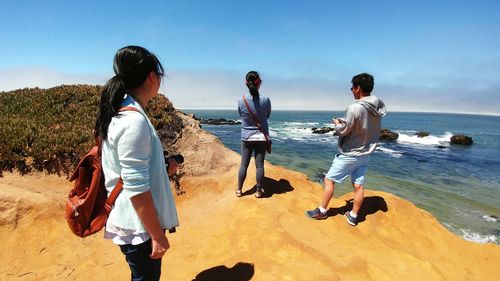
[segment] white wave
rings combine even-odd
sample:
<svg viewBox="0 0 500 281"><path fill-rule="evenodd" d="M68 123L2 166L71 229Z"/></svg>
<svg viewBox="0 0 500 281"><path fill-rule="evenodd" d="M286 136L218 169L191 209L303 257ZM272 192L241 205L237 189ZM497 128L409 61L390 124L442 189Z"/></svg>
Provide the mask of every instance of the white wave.
<svg viewBox="0 0 500 281"><path fill-rule="evenodd" d="M282 128L279 130L279 134L288 137L303 137L312 135L312 131L310 129L304 128Z"/></svg>
<svg viewBox="0 0 500 281"><path fill-rule="evenodd" d="M301 142L308 142L308 139L304 138L294 137L292 137L287 139Z"/></svg>
<svg viewBox="0 0 500 281"><path fill-rule="evenodd" d="M499 218L494 216L484 215L482 217L485 221L490 222L495 222L499 221Z"/></svg>
<svg viewBox="0 0 500 281"><path fill-rule="evenodd" d="M282 128L274 128L270 129L270 136L273 137L287 138L298 137L304 137L308 136L312 134L310 130L311 129L301 128L286 128L280 127Z"/></svg>
<svg viewBox="0 0 500 281"><path fill-rule="evenodd" d="M274 128L275 134L279 137L292 139L293 138L302 138L313 139L319 137L317 134L313 134L311 129L309 128L288 127L281 127L277 128Z"/></svg>
<svg viewBox="0 0 500 281"><path fill-rule="evenodd" d="M269 130L269 136L272 138L277 138L279 134L276 130Z"/></svg>
<svg viewBox="0 0 500 281"><path fill-rule="evenodd" d="M446 133L440 136L434 136L430 135L425 137L419 137L416 135L410 135L402 133L399 133L399 136L397 140L398 143L407 143L425 145L445 145L449 144L450 140L450 138L454 135L450 132L446 132Z"/></svg>
<svg viewBox="0 0 500 281"><path fill-rule="evenodd" d="M322 143L326 143L335 142L336 144L335 139L329 138L319 138L318 141Z"/></svg>
<svg viewBox="0 0 500 281"><path fill-rule="evenodd" d="M469 230L461 229L460 230L462 233L462 237L467 240L470 241L483 244L486 243L496 243L497 239L497 238L494 234L488 235L482 235L478 233Z"/></svg>
<svg viewBox="0 0 500 281"><path fill-rule="evenodd" d="M293 141L297 141L301 143L312 143L310 144L316 143L336 145L338 138L331 133L323 134L313 134L311 128L301 128L283 127L281 128L275 128L275 131L270 131L271 138L280 139L284 141L290 140Z"/></svg>
<svg viewBox="0 0 500 281"><path fill-rule="evenodd" d="M288 126L315 126L319 124L318 122L283 122L283 125Z"/></svg>
<svg viewBox="0 0 500 281"><path fill-rule="evenodd" d="M270 133L271 137L276 137L286 139L297 140L301 141L326 142L323 138L327 137L331 142L332 133L324 135L322 134L313 134L312 128L317 127L315 128L327 127L332 124L322 124L318 122L280 122L271 126L271 131Z"/></svg>
<svg viewBox="0 0 500 281"><path fill-rule="evenodd" d="M402 157L404 155L398 151L384 147L380 145L378 145L376 149L377 150L387 154L393 157L398 158Z"/></svg>

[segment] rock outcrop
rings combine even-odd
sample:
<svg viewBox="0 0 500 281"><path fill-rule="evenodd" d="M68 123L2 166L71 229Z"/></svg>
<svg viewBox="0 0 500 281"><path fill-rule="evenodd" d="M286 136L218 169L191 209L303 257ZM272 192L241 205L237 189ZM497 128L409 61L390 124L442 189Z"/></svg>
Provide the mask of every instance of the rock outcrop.
<svg viewBox="0 0 500 281"><path fill-rule="evenodd" d="M430 133L425 131L420 131L422 132L418 132L414 135L416 135L420 138L426 137L430 135Z"/></svg>
<svg viewBox="0 0 500 281"><path fill-rule="evenodd" d="M213 119L200 119L200 123L202 124L217 125L239 125L242 123L239 121L229 119L219 118L215 118Z"/></svg>
<svg viewBox="0 0 500 281"><path fill-rule="evenodd" d="M334 131L335 129L331 127L324 127L318 128L314 127L311 129L313 134L324 134Z"/></svg>
<svg viewBox="0 0 500 281"><path fill-rule="evenodd" d="M385 129L381 129L380 136L379 140L384 141L394 141L398 139L399 135L398 133L393 132L388 129L384 128ZM334 131L334 128L330 127L322 127L320 128L314 127L311 129L313 134L324 134L329 133Z"/></svg>
<svg viewBox="0 0 500 281"><path fill-rule="evenodd" d="M471 137L463 135L455 135L450 138L450 142L451 144L466 145L472 145L473 141L473 140Z"/></svg>
<svg viewBox="0 0 500 281"><path fill-rule="evenodd" d="M384 128L385 129L381 129L380 138L378 138L382 141L394 141L398 139L399 135L398 133L393 132L388 129Z"/></svg>

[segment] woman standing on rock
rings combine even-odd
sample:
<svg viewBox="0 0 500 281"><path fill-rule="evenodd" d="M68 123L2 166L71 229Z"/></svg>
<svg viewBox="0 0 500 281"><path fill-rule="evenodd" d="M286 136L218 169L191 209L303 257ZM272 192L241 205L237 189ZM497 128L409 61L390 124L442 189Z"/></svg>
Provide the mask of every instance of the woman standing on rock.
<svg viewBox="0 0 500 281"><path fill-rule="evenodd" d="M102 139L102 164L108 196L119 181L123 181L123 189L119 195L109 216L105 229L105 238L110 239L120 247L130 267L132 280L159 280L161 272L161 259L170 246L165 233L166 229L174 229L178 224L178 218L164 159L162 143L144 111L148 101L157 95L163 75L163 68L157 57L144 48L136 46L129 46L118 50L115 55L113 68L116 75L109 80L102 91L95 129L96 135ZM169 160L169 174L175 172L178 164L173 160Z"/></svg>
<svg viewBox="0 0 500 281"><path fill-rule="evenodd" d="M271 113L271 103L269 98L264 96L260 95L259 91L262 81L259 75L256 71L251 71L247 73L245 82L250 92L242 96L238 101L238 111L242 119L241 140L241 163L238 175L238 186L236 192L237 197L242 197L242 189L247 173L247 169L249 165L252 153L255 155L256 174L256 190L255 197L259 198L263 196L264 190L262 186L262 182L264 177L264 161L267 148L270 151L269 129L267 121Z"/></svg>

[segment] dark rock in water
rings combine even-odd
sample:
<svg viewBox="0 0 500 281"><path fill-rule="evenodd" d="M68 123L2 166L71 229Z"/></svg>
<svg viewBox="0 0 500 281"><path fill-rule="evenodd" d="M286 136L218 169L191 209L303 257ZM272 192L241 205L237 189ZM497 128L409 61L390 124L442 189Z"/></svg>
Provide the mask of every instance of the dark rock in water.
<svg viewBox="0 0 500 281"><path fill-rule="evenodd" d="M440 145L435 146L440 149L448 148L446 146Z"/></svg>
<svg viewBox="0 0 500 281"><path fill-rule="evenodd" d="M386 129L381 129L380 136L379 140L386 141L394 141L398 139L399 135L398 133L395 133L391 131L390 130L385 128Z"/></svg>
<svg viewBox="0 0 500 281"><path fill-rule="evenodd" d="M421 132L417 132L416 135L421 138L431 135L429 134L431 133L423 131Z"/></svg>
<svg viewBox="0 0 500 281"><path fill-rule="evenodd" d="M317 173L314 178L314 181L319 182L323 182L326 174L323 172L319 172L321 173Z"/></svg>
<svg viewBox="0 0 500 281"><path fill-rule="evenodd" d="M329 132L334 131L334 128L330 127L323 127L321 128L312 128L312 133L317 134L324 134Z"/></svg>
<svg viewBox="0 0 500 281"><path fill-rule="evenodd" d="M473 142L472 138L468 136L462 135L455 135L451 137L450 142L452 144L467 145L471 145Z"/></svg>
<svg viewBox="0 0 500 281"><path fill-rule="evenodd" d="M217 125L238 125L242 122L233 120L221 118L216 118L214 119L200 119L200 123L202 124Z"/></svg>

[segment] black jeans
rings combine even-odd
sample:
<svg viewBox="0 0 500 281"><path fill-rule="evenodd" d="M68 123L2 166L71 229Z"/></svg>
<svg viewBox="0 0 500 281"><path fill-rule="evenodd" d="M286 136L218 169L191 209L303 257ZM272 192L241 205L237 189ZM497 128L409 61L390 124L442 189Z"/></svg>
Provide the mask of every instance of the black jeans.
<svg viewBox="0 0 500 281"><path fill-rule="evenodd" d="M143 243L136 245L128 244L124 245L120 245L120 249L125 256L130 268L131 272L131 281L156 281L160 280L161 270L161 259L152 259L148 256L152 253L152 241L151 239Z"/></svg>
<svg viewBox="0 0 500 281"><path fill-rule="evenodd" d="M264 162L267 146L267 141L241 141L241 163L238 175L238 189L241 190L247 174L247 169L249 165L252 153L253 152L255 157L256 173L256 179L257 191L261 188L263 177L264 179Z"/></svg>

